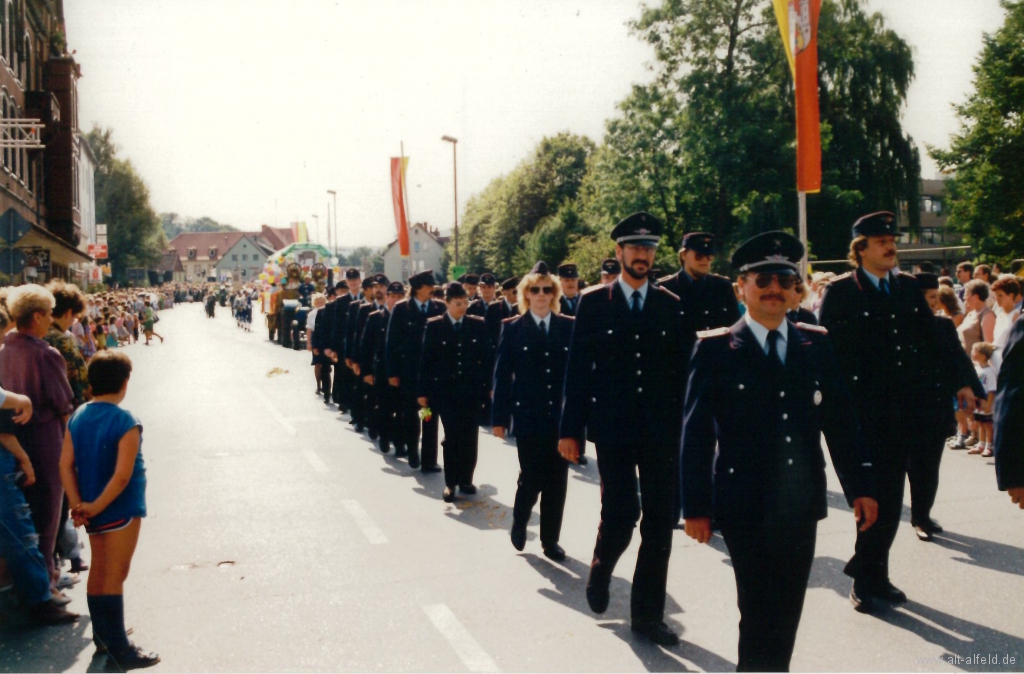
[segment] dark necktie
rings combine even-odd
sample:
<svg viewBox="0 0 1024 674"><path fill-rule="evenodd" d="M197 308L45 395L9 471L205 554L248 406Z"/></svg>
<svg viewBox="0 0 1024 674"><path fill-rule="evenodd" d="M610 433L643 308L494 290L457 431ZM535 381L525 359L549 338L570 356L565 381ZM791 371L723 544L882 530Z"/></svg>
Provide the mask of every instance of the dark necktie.
<svg viewBox="0 0 1024 674"><path fill-rule="evenodd" d="M458 335L460 331L461 323L462 322L455 322L453 325L456 335Z"/></svg>
<svg viewBox="0 0 1024 674"><path fill-rule="evenodd" d="M428 310L428 304L424 303L421 308L422 315L427 318Z"/></svg>
<svg viewBox="0 0 1024 674"><path fill-rule="evenodd" d="M543 337L547 337L547 333L546 322L542 320L539 324L540 331Z"/></svg>
<svg viewBox="0 0 1024 674"><path fill-rule="evenodd" d="M783 368L784 366L778 352L778 342L781 337L781 333L777 330L770 330L767 337L767 341L768 351L767 355L770 362L778 368Z"/></svg>
<svg viewBox="0 0 1024 674"><path fill-rule="evenodd" d="M890 295L889 283L887 278L882 278L879 282L879 289L883 295L888 296Z"/></svg>
<svg viewBox="0 0 1024 674"><path fill-rule="evenodd" d="M641 302L641 293L637 290L635 290L632 295L632 309L631 309L633 317L639 319L641 316L642 311Z"/></svg>

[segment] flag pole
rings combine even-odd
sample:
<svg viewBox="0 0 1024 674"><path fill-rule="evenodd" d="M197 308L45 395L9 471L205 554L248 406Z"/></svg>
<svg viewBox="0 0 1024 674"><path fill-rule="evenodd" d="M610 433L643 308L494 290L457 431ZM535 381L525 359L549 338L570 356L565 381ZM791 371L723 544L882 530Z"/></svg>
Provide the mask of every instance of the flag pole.
<svg viewBox="0 0 1024 674"><path fill-rule="evenodd" d="M798 191L799 232L799 238L804 250L800 268L800 278L806 283L808 263L807 236L807 222L806 195L806 191Z"/></svg>

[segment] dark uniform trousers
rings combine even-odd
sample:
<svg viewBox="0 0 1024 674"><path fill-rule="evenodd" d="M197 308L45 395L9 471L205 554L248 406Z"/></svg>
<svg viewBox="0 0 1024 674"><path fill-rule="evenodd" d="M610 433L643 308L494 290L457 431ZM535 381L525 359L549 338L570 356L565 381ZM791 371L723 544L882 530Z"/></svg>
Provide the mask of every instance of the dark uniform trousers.
<svg viewBox="0 0 1024 674"><path fill-rule="evenodd" d="M656 445L639 436L630 443L596 443L597 464L601 481L601 517L591 570L593 579L609 581L619 558L629 545L642 508L643 516L640 525L641 542L634 574L631 596L631 615L633 620L659 621L663 618L673 531L676 520L675 502L678 446L672 444Z"/></svg>
<svg viewBox="0 0 1024 674"><path fill-rule="evenodd" d="M559 437L578 438L585 434L595 445L601 484L601 519L588 583L607 586L620 555L627 549L638 519L642 538L631 593L632 620L658 622L663 619L667 576L676 512L682 400L686 384L682 326L677 298L666 290L650 284L639 317L618 282L586 289L580 298L572 339Z"/></svg>
<svg viewBox="0 0 1024 674"><path fill-rule="evenodd" d="M424 336L417 396L426 397L434 415L432 422L436 438L437 416L444 427L444 470L446 486L471 485L477 461L480 412L481 404L487 393L493 359L491 347L483 320L475 316L464 316L458 328L454 327L448 315L427 320ZM424 447L423 465L430 465L426 447ZM432 460L436 465L436 443Z"/></svg>
<svg viewBox="0 0 1024 674"><path fill-rule="evenodd" d="M533 507L540 496L540 529L542 546L548 547L558 543L562 524L567 487L568 463L558 452L558 432L556 427L552 427L549 432L541 433L520 434L516 436L517 450L521 468L518 479L513 511L514 522L525 524L529 521Z"/></svg>

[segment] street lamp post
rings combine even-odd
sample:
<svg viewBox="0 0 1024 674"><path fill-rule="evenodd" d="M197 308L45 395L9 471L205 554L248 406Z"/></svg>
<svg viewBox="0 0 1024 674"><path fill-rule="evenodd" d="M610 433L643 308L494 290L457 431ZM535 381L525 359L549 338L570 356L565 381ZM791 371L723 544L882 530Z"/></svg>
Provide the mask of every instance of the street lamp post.
<svg viewBox="0 0 1024 674"><path fill-rule="evenodd" d="M459 266L458 255L458 209L457 186L457 138L446 135L442 137L442 141L448 142L452 143L453 151L453 175L454 197L454 266Z"/></svg>
<svg viewBox="0 0 1024 674"><path fill-rule="evenodd" d="M327 193L332 196L333 200L334 209L334 217L333 221L334 231L334 256L337 257L338 242L337 239L337 218L336 191L332 190L327 190Z"/></svg>
<svg viewBox="0 0 1024 674"><path fill-rule="evenodd" d="M319 242L319 218L317 214L312 214L312 218L313 218L315 222L315 226L316 238L318 244Z"/></svg>

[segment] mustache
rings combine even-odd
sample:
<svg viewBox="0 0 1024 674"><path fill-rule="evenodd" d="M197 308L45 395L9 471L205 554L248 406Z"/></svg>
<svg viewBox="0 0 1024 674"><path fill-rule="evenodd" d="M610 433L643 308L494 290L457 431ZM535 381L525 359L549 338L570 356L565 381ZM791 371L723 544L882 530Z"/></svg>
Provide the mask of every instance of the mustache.
<svg viewBox="0 0 1024 674"><path fill-rule="evenodd" d="M762 295L760 299L762 301L772 300L785 301L785 298L780 295L772 293L770 294Z"/></svg>

